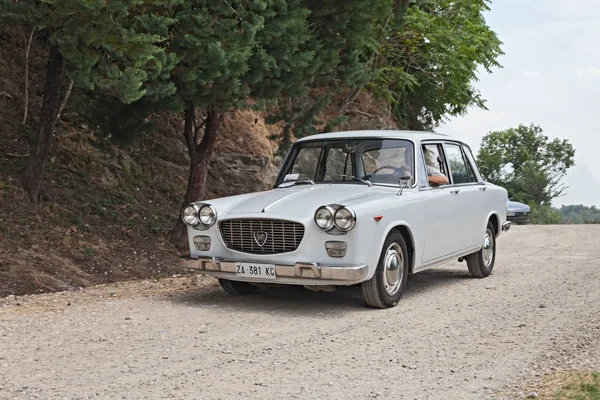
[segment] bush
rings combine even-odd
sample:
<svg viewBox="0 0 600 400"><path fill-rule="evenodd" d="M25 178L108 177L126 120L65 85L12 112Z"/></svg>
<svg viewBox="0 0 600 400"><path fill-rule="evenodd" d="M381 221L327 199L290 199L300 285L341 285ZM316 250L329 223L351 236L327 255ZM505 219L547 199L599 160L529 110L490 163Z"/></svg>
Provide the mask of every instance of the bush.
<svg viewBox="0 0 600 400"><path fill-rule="evenodd" d="M563 219L561 213L555 208L547 204L543 204L539 205L532 202L530 202L531 214L530 223L535 224L563 224Z"/></svg>

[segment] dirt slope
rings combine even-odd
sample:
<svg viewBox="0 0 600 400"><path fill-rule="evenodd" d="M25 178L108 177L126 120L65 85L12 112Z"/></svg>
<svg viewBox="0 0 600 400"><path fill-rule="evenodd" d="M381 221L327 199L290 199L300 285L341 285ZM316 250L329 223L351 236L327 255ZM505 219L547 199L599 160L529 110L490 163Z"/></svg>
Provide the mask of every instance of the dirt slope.
<svg viewBox="0 0 600 400"><path fill-rule="evenodd" d="M465 264L453 263L443 268L413 276L403 301L393 310L366 310L353 289L329 294L302 290L273 288L248 297L227 297L210 278L185 278L101 286L75 293L67 292L2 300L0 311L0 399L96 399L190 398L205 399L264 399L287 398L318 399L376 398L401 399L455 399L522 398L518 393L528 388L531 380L559 366L577 369L600 368L600 269L598 263L600 248L588 245L600 241L600 226L516 227L500 239L495 273L486 280L469 279Z"/></svg>
<svg viewBox="0 0 600 400"><path fill-rule="evenodd" d="M80 107L87 99L74 89L54 133L55 139L46 170L45 188L54 200L34 207L29 201L20 184L21 176L27 165L29 149L35 143L37 111L41 103L44 84L46 53L41 43L33 42L30 61L29 116L27 125L21 125L24 106L24 36L19 32L0 25L0 297L25 294L78 289L96 284L137 279L158 279L187 272L177 267L179 253L168 243L167 234L176 222L186 188L189 165L188 155L181 133L184 126L179 114L165 113L149 116L154 128L148 135L132 143L116 145L83 120ZM265 124L265 117L258 112L246 110L227 114L210 168L204 199L263 190L272 185L277 169L274 154L278 142L269 139L282 127ZM348 121L336 129L391 128L395 125L386 107L364 92L349 109ZM339 117L339 105L333 104L322 118Z"/></svg>

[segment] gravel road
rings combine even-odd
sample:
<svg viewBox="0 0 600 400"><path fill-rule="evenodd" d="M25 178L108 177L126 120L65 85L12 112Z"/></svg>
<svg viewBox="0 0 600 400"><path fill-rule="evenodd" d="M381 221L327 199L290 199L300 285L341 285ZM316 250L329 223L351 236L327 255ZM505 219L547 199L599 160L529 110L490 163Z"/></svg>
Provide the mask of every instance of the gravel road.
<svg viewBox="0 0 600 400"><path fill-rule="evenodd" d="M137 282L95 287L81 291L0 299L0 399L178 399L370 399L481 399L520 398L519 391L529 390L531 381L554 369L600 369L600 225L592 226L516 226L499 240L496 266L491 277L479 280L468 277L466 265L458 262L411 277L406 295L396 308L385 310L363 308L358 292L348 289L332 293L316 293L298 288L272 288L244 298L226 296L210 277L165 279L158 282Z"/></svg>

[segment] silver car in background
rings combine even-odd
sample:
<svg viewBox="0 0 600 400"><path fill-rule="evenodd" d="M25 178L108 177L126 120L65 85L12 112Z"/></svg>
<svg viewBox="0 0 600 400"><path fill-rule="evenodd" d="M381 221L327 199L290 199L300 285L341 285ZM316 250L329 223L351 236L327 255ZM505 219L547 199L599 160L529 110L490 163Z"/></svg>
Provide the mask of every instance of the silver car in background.
<svg viewBox="0 0 600 400"><path fill-rule="evenodd" d="M530 207L526 204L511 200L507 200L507 220L518 225L524 225L528 224L530 219L531 211Z"/></svg>

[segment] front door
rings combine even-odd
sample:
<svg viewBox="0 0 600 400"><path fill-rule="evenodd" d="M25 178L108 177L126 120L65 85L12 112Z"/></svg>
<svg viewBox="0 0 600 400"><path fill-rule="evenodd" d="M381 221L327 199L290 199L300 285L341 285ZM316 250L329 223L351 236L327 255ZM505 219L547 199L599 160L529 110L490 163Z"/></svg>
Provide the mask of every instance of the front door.
<svg viewBox="0 0 600 400"><path fill-rule="evenodd" d="M434 187L428 184L427 177L427 166L437 169L440 173L447 174L442 155L442 144L428 143L419 151L419 160L420 178L419 183L422 196L422 202L425 213L425 226L424 243L422 257L422 263L427 263L443 257L454 252L455 248L453 214L455 209L458 205L458 197L451 195L449 186ZM427 153L425 157L423 150Z"/></svg>

